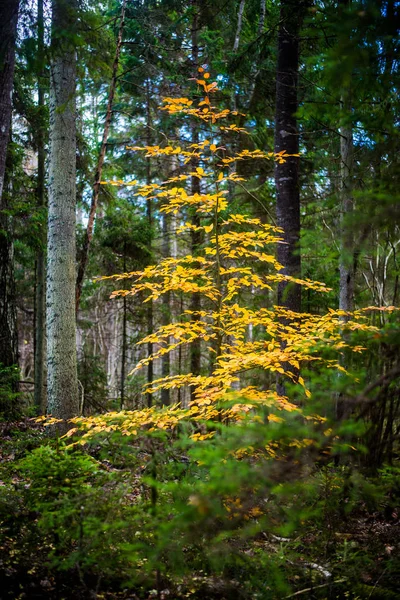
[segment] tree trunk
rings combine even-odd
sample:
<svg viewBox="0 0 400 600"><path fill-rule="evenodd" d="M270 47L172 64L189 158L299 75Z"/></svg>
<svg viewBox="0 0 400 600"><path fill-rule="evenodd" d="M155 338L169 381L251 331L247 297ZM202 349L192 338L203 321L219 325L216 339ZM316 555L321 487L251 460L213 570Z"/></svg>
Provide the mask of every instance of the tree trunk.
<svg viewBox="0 0 400 600"><path fill-rule="evenodd" d="M278 39L278 53L276 83L275 152L285 151L289 154L298 154L299 148L296 114L298 107L297 91L299 58L299 41L298 37L303 15L303 8L302 3L293 4L293 0L281 0L280 21ZM277 258L283 266L282 273L290 276L299 277L301 272L301 263L299 243L300 237L299 157L289 157L283 164L275 163L275 179L277 194L277 225L283 229L283 244L278 244ZM281 282L278 287L278 304L290 310L298 312L301 308L301 286Z"/></svg>
<svg viewBox="0 0 400 600"><path fill-rule="evenodd" d="M266 0L260 0L260 13L257 32L259 37L263 32L264 26L265 26L266 10Z"/></svg>
<svg viewBox="0 0 400 600"><path fill-rule="evenodd" d="M352 225L350 222L353 211L354 205L352 193L353 161L353 135L351 125L344 123L340 128L340 157L341 161L340 172L341 221L341 245L340 268L340 276L339 309L346 311L352 311L354 305L353 301L354 291L354 241L352 229ZM347 121L350 109L346 92L341 99L341 105L344 112L343 118Z"/></svg>
<svg viewBox="0 0 400 600"><path fill-rule="evenodd" d="M47 292L46 297L47 319L48 411L55 417L67 419L77 415L79 411L76 349L75 294L76 268L75 264L76 254L75 226L76 218L76 104L75 100L76 60L75 50L69 37L76 27L76 0L53 0L52 11L52 56L50 70L50 136L49 181L48 241L47 264Z"/></svg>
<svg viewBox="0 0 400 600"><path fill-rule="evenodd" d="M151 144L151 113L150 96L151 92L150 87L150 80L147 78L146 93L146 142L149 147ZM149 246L150 254L152 251L152 229L153 225L152 200L148 198L146 209L149 228L151 233L149 241ZM153 332L153 300L148 300L147 315L147 335L151 335ZM147 382L150 386L153 382L154 376L153 361L149 361L147 368ZM151 171L151 159L149 156L146 160L146 181L147 185L150 185L152 180ZM153 353L153 346L152 342L148 342L147 347L148 356L150 357ZM152 395L149 391L147 394L147 406L152 407Z"/></svg>
<svg viewBox="0 0 400 600"><path fill-rule="evenodd" d="M171 219L169 215L165 214L163 216L163 234L162 253L164 257L168 257L171 255L170 248L170 225ZM169 325L171 318L171 293L167 292L163 297L162 318L162 325ZM171 358L170 353L167 353L162 356L162 378L170 376L170 366ZM170 404L170 390L162 388L161 393L161 404L165 406Z"/></svg>
<svg viewBox="0 0 400 600"><path fill-rule="evenodd" d="M44 414L46 410L45 364L46 348L45 328L46 324L45 316L46 288L45 282L46 278L45 253L46 232L44 227L40 241L40 248L37 255L36 264L35 309L35 333L34 372L34 403L38 414ZM39 210L43 210L46 204L45 195L45 160L44 137L44 93L43 84L44 52L44 25L43 0L38 0L38 61L39 65L38 72L38 107L40 123L37 136L38 158L37 191L37 203Z"/></svg>
<svg viewBox="0 0 400 600"><path fill-rule="evenodd" d="M351 119L351 90L349 86L343 85L340 103L340 178L339 183L340 205L340 248L339 271L339 309L345 311L352 311L354 307L355 246L351 220L354 206L352 193L353 183L353 135ZM349 409L344 393L339 393L336 402L336 417L339 421L347 418ZM347 370L349 361L349 353L345 348L340 357L340 364ZM351 4L351 0L339 0L338 11L342 12ZM349 320L347 316L342 318L343 323ZM345 341L347 336L343 333ZM343 375L339 372L339 378ZM339 456L335 460L338 462Z"/></svg>
<svg viewBox="0 0 400 600"><path fill-rule="evenodd" d="M18 363L18 346L16 318L14 271L14 254L11 221L8 211L8 203L7 194L3 193L7 154L7 150L10 134L12 107L12 95L15 60L15 45L19 4L19 0L6 0L0 7L0 157L0 363L7 368Z"/></svg>
<svg viewBox="0 0 400 600"><path fill-rule="evenodd" d="M199 9L198 0L192 0L192 4L194 8L191 36L192 50L192 64L195 78L198 75L199 59L198 36L199 24ZM190 370L192 374L196 376L200 374L201 362L201 349L200 340L197 339L192 342L190 350ZM201 310L201 301L200 294L196 292L192 294L190 310L194 312L191 318L194 321L198 321L199 317L197 313ZM202 237L200 232L191 230L191 245L192 255L195 256L202 241ZM197 177L191 176L191 195L200 194L200 181ZM192 143L197 144L199 141L199 133L197 123L193 122L191 135ZM194 210L191 221L197 228L201 223L200 216ZM191 163L194 172L199 165L198 158L194 158ZM194 398L195 388L192 386L190 392L192 401Z"/></svg>
<svg viewBox="0 0 400 600"><path fill-rule="evenodd" d="M122 344L121 357L120 396L120 409L123 410L125 402L125 391L126 369L126 360L127 338L127 304L126 295L123 298L123 309L122 332Z"/></svg>
<svg viewBox="0 0 400 600"><path fill-rule="evenodd" d="M126 371L127 338L127 297L123 295L123 308L122 331L121 363L120 386L120 409L123 410L125 402L125 393ZM123 271L126 272L127 271L126 260L126 243L125 241L123 251Z"/></svg>
<svg viewBox="0 0 400 600"><path fill-rule="evenodd" d="M299 141L296 114L298 107L297 89L298 85L299 50L299 34L304 14L305 3L299 2L293 3L293 0L281 0L276 81L275 147L276 154L283 151L291 155L299 153ZM281 273L293 277L301 277L300 236L300 201L299 178L299 157L291 156L281 163L275 162L275 182L277 194L276 205L277 225L283 229L283 243L278 244L277 258L282 267ZM278 305L295 312L301 312L301 286L283 281L278 283ZM286 392L282 376L277 376L277 392L284 396ZM291 371L295 379L299 373L290 365L285 363L281 365L285 371ZM281 349L285 348L285 342L281 342ZM283 319L283 323L287 324L288 319Z"/></svg>
<svg viewBox="0 0 400 600"><path fill-rule="evenodd" d="M238 13L237 27L233 48L233 52L237 52L238 48L239 48L240 38L242 28L242 24L243 16L245 5L245 0L240 0L240 3Z"/></svg>
<svg viewBox="0 0 400 600"><path fill-rule="evenodd" d="M2 5L0 9L0 31L1 35L0 42L0 198L2 198L7 151L10 131L12 107L12 95L14 75L15 59L15 46L19 4L19 0L6 0Z"/></svg>
<svg viewBox="0 0 400 600"><path fill-rule="evenodd" d="M346 85L342 91L340 103L340 172L340 209L341 249L339 270L340 274L339 295L339 309L346 311L353 311L354 284L354 238L352 228L351 217L353 212L354 204L352 192L353 184L353 163L354 159L353 150L353 135L351 119L351 89ZM351 0L339 0L339 10L343 10L351 4Z"/></svg>

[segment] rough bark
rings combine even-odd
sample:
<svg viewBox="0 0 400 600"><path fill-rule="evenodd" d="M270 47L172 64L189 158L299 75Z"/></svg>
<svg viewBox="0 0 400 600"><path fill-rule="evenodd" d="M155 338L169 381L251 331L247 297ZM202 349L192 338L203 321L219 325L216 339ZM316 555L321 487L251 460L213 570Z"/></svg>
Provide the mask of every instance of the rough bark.
<svg viewBox="0 0 400 600"><path fill-rule="evenodd" d="M46 324L45 315L46 293L46 275L45 254L46 230L44 229L41 236L40 245L36 260L35 310L35 324L34 379L34 403L38 414L44 414L46 410L47 400L46 396L45 375L46 341L45 332ZM43 113L44 105L43 73L44 59L44 25L43 0L38 0L38 95L39 127L37 135L38 159L37 188L37 203L39 210L43 210L46 204L45 185L45 164L44 131Z"/></svg>
<svg viewBox="0 0 400 600"><path fill-rule="evenodd" d="M7 195L4 191L4 183L7 155L7 150L10 134L12 107L12 96L15 60L15 44L19 4L19 0L6 0L0 7L0 363L7 368L18 363L18 347L16 321L15 290L14 277L14 255L11 218L8 213L9 209Z"/></svg>
<svg viewBox="0 0 400 600"><path fill-rule="evenodd" d="M76 286L76 310L78 312L84 277L88 259L90 245L93 235L94 224L97 210L102 171L104 163L112 116L112 111L117 81L117 75L124 28L126 0L123 0L121 10L120 21L115 55L112 70L112 76L109 91L107 109L102 140L96 170L88 221L79 262Z"/></svg>
<svg viewBox="0 0 400 600"><path fill-rule="evenodd" d="M276 83L275 148L275 152L285 151L289 154L297 154L299 150L299 142L296 115L298 105L297 90L299 58L299 35L304 9L303 3L290 0L281 0L280 21L278 39L278 53ZM299 243L300 239L300 205L299 182L299 157L290 157L282 164L276 163L275 170L275 181L277 193L277 225L283 229L283 236L284 243L278 245L278 260L283 266L282 274L297 277L301 274L301 263ZM301 311L301 291L300 286L281 282L278 288L278 304L294 311Z"/></svg>
<svg viewBox="0 0 400 600"><path fill-rule="evenodd" d="M76 249L75 232L76 212L76 108L75 95L76 73L76 53L68 36L76 27L76 0L53 0L52 9L52 56L50 70L50 138L48 236L47 267L47 286L46 301L47 317L48 411L57 418L67 419L77 415L79 410L76 350L75 296L76 269L75 265Z"/></svg>

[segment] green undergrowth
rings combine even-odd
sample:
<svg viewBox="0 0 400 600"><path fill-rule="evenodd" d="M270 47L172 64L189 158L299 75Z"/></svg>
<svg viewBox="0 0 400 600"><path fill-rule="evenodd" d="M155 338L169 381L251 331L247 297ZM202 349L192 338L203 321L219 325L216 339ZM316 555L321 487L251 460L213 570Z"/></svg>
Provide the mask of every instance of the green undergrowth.
<svg viewBox="0 0 400 600"><path fill-rule="evenodd" d="M2 452L0 498L1 587L4 598L110 598L277 599L289 597L312 598L396 598L400 592L396 584L400 575L398 514L400 469L389 465L372 477L365 477L356 465L362 452L355 446L345 443L333 432L329 438L319 425L290 414L281 422L268 422L261 411L258 419L229 425L214 422L197 424L205 439L194 442L192 425L181 423L178 431L142 431L136 436L126 436L117 431L99 433L85 447L50 438L40 429L10 431ZM358 426L346 423L346 441ZM79 441L79 435L67 441Z"/></svg>

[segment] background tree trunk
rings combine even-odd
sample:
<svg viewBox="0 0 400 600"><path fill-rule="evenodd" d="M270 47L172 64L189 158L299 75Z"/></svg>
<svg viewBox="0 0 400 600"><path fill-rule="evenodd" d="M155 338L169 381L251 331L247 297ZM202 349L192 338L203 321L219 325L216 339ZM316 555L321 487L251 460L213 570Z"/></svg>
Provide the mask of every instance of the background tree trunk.
<svg viewBox="0 0 400 600"><path fill-rule="evenodd" d="M67 37L76 27L76 0L53 0L52 31L52 56L50 72L50 138L49 183L48 244L47 269L47 322L48 410L55 417L67 419L77 415L79 410L76 347L75 294L76 268L75 212L76 198L76 111L75 93L76 77L76 56L72 41Z"/></svg>
<svg viewBox="0 0 400 600"><path fill-rule="evenodd" d="M150 99L151 95L150 80L147 78L146 85L146 142L149 147L152 141L151 137L151 108ZM149 242L149 252L152 253L152 241L153 221L152 204L153 200L148 198L146 208L146 214L150 232L151 232ZM150 335L153 333L153 323L154 317L153 312L153 300L149 300L147 308L147 334ZM147 368L147 383L151 385L154 378L154 368L153 361L149 361ZM151 159L149 156L146 160L146 181L147 185L150 185L152 181L151 164ZM153 400L152 394L148 392L147 395L147 406L151 408ZM148 356L153 355L153 346L152 342L148 342L147 347Z"/></svg>
<svg viewBox="0 0 400 600"><path fill-rule="evenodd" d="M354 159L353 144L353 135L351 119L351 91L350 84L343 87L340 102L340 174L340 214L341 248L339 271L340 271L339 298L339 309L346 311L352 311L354 306L354 253L355 249L353 227L351 221L354 205L352 192L353 184L353 163ZM343 11L351 4L351 0L340 0L338 9Z"/></svg>
<svg viewBox="0 0 400 600"><path fill-rule="evenodd" d="M352 311L354 306L354 243L354 237L352 229L352 225L349 221L353 212L354 205L352 193L353 161L353 135L351 125L344 123L340 128L340 158L341 162L340 169L341 230L340 282L339 301L339 309L346 311ZM346 93L341 99L341 104L343 111L347 112L347 118L343 114L343 118L347 120L349 116L350 107Z"/></svg>
<svg viewBox="0 0 400 600"><path fill-rule="evenodd" d="M339 186L340 208L340 248L339 271L339 309L345 311L352 311L354 307L355 250L353 226L351 219L354 207L353 194L353 163L354 159L351 108L351 81L343 85L340 101L340 169ZM339 421L348 417L349 411L347 399L345 393L339 393L336 402L336 416ZM347 370L350 358L349 352L344 349L340 357L340 363ZM343 19L343 11L351 5L351 0L339 0L338 7L339 13ZM343 322L349 321L349 317L342 317ZM339 379L343 378L343 374L339 372ZM343 333L345 341L347 336ZM335 461L338 462L338 456Z"/></svg>
<svg viewBox="0 0 400 600"><path fill-rule="evenodd" d="M259 37L263 32L264 27L265 23L266 13L266 0L260 0L260 13L257 33Z"/></svg>
<svg viewBox="0 0 400 600"><path fill-rule="evenodd" d="M15 45L19 4L19 0L7 0L0 5L0 363L7 368L18 363L18 346L16 318L14 271L14 253L11 220L7 211L9 207L7 195L4 191L4 183L7 155L7 150L10 134L12 107L12 96L15 60Z"/></svg>
<svg viewBox="0 0 400 600"><path fill-rule="evenodd" d="M233 49L233 52L237 52L238 48L239 48L240 38L242 28L242 24L243 16L245 5L245 0L241 0L240 3L238 11L237 29L236 31Z"/></svg>
<svg viewBox="0 0 400 600"><path fill-rule="evenodd" d="M198 0L192 0L193 12L192 29L191 33L192 55L193 76L198 77L199 57L198 37L199 23L199 7ZM192 374L196 376L200 374L201 364L201 347L200 340L197 339L192 342L190 350L190 369ZM193 321L199 320L198 312L201 310L201 299L199 293L193 293L191 301L190 308L195 314L191 317ZM192 254L195 255L202 242L202 237L200 231L191 230L191 244ZM191 176L191 195L200 194L200 181L198 177ZM192 139L192 143L197 144L199 141L199 133L197 124L193 122L191 135ZM201 224L200 216L194 211L191 219L193 224L197 227ZM194 172L199 165L198 159L194 158L191 162ZM194 387L191 388L191 400L194 396Z"/></svg>
<svg viewBox="0 0 400 600"><path fill-rule="evenodd" d="M35 326L34 379L34 403L38 414L45 414L47 403L45 381L45 366L46 346L45 329L46 325L45 314L46 292L46 275L45 254L46 232L44 227L40 241L40 248L37 255L36 264L35 309ZM38 0L38 85L38 109L40 122L37 137L38 163L37 186L37 203L39 210L43 210L46 204L45 191L45 159L44 136L44 91L43 87L44 67L44 25L43 0Z"/></svg>
<svg viewBox="0 0 400 600"><path fill-rule="evenodd" d="M163 232L162 253L163 257L167 257L171 256L170 242L171 228L171 218L168 214L163 214ZM172 314L171 305L171 293L167 292L163 297L162 318L162 325L168 325L171 321ZM170 353L162 355L162 377L166 377L170 376L170 366L171 360ZM170 404L170 389L161 389L161 404L165 406Z"/></svg>
<svg viewBox="0 0 400 600"><path fill-rule="evenodd" d="M296 118L295 114L298 108L297 90L299 57L299 31L301 26L304 10L303 3L290 0L281 0L280 21L278 39L278 52L276 80L275 152L285 151L289 154L297 154L299 150L299 143ZM278 244L277 258L283 266L283 273L290 276L299 277L301 272L301 261L299 244L300 236L299 157L290 157L283 164L275 163L275 181L277 193L277 225L284 230L283 237L285 244ZM281 282L278 287L278 304L294 311L301 311L301 291L300 286Z"/></svg>
<svg viewBox="0 0 400 600"><path fill-rule="evenodd" d="M299 35L304 13L304 6L302 2L293 2L293 0L281 0L276 79L275 149L276 154L283 151L289 154L299 154L299 140L296 115L298 107L297 89L298 85L299 50ZM281 163L275 162L275 182L277 195L276 200L277 225L283 229L283 243L277 246L277 259L283 267L281 273L294 277L301 277L300 232L299 157L291 156ZM283 281L278 283L278 304L294 312L301 312L301 286ZM282 376L277 377L277 392L283 396L286 392ZM297 374L289 364L282 364L284 370ZM281 342L282 350L286 343Z"/></svg>

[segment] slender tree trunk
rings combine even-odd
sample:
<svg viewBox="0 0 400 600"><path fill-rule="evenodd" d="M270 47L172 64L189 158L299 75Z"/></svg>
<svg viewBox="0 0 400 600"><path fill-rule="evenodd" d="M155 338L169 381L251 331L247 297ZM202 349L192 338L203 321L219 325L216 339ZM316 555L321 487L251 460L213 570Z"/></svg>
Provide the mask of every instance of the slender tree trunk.
<svg viewBox="0 0 400 600"><path fill-rule="evenodd" d="M109 92L107 109L102 141L96 169L95 179L93 188L91 204L87 226L79 261L76 285L76 311L78 311L82 289L84 276L87 264L90 244L93 236L94 223L97 209L102 171L104 163L112 116L112 111L117 81L117 76L124 29L126 0L123 0L122 4L116 50L112 70L112 77Z"/></svg>
<svg viewBox="0 0 400 600"><path fill-rule="evenodd" d="M146 142L149 147L151 144L151 124L150 89L150 82L148 78L147 82L146 93ZM149 335L153 333L153 301L149 299L147 311L147 334ZM150 230L152 233L153 220L151 199L147 199L147 218ZM153 361L149 361L147 368L147 383L152 384L154 378L153 369ZM147 185L151 185L151 158L148 156L146 166L146 181ZM148 342L147 348L148 356L153 355L153 346L152 342ZM152 394L148 392L147 395L147 403L148 407L152 407ZM152 250L152 234L149 241L149 245L150 253Z"/></svg>
<svg viewBox="0 0 400 600"><path fill-rule="evenodd" d="M296 118L295 114L298 108L297 90L299 58L299 32L301 25L303 12L302 3L293 4L293 0L281 0L280 21L278 40L278 53L276 83L275 151L278 152L285 151L289 154L297 154L299 150L299 143ZM275 181L277 193L277 225L283 229L283 244L278 244L278 260L283 266L282 273L290 276L299 277L301 272L301 263L299 243L300 239L300 205L299 182L299 157L290 157L283 164L275 163ZM281 282L278 287L278 304L296 312L301 310L301 286Z"/></svg>
<svg viewBox="0 0 400 600"><path fill-rule="evenodd" d="M352 192L353 184L353 134L351 120L351 90L347 85L343 87L340 102L340 181L339 185L340 203L340 232L339 289L339 309L345 311L352 311L354 307L355 248L354 238L351 221L354 205ZM344 394L339 393L336 400L336 416L339 421L348 416L348 405ZM344 368L348 368L349 354L345 348L340 357L340 363ZM351 0L339 0L338 10L341 12L351 4ZM349 317L342 317L343 322L348 321ZM342 337L346 337L345 332ZM336 460L338 463L339 456Z"/></svg>
<svg viewBox="0 0 400 600"><path fill-rule="evenodd" d="M12 94L14 77L15 57L15 47L17 23L18 19L19 0L7 0L1 4L0 13L0 31L1 35L0 42L0 198L2 198L8 144L11 124L12 102Z"/></svg>
<svg viewBox="0 0 400 600"><path fill-rule="evenodd" d="M265 23L266 13L266 0L260 0L260 13L258 25L258 30L257 32L259 37L263 32L263 31Z"/></svg>
<svg viewBox="0 0 400 600"><path fill-rule="evenodd" d="M352 191L353 165L353 135L351 126L346 122L340 128L340 156L341 160L340 177L341 217L341 244L340 267L340 278L339 309L346 311L352 311L354 304L353 300L354 296L354 238L350 221L354 206ZM341 105L344 113L343 118L347 121L349 117L350 106L348 102L347 92L346 97L342 94Z"/></svg>
<svg viewBox="0 0 400 600"><path fill-rule="evenodd" d="M195 72L193 76L197 76L197 71L199 64L198 32L199 28L199 9L198 0L192 0L192 4L194 8L191 37L192 49L192 64ZM201 366L201 347L200 340L198 339L191 343L190 356L190 369L192 374L196 376L200 374ZM201 310L201 301L200 294L196 292L192 294L190 308L195 314L191 317L193 321L199 320L198 312ZM191 238L192 254L195 256L202 242L202 237L200 232L191 230ZM200 181L197 177L191 176L191 195L200 194ZM192 126L192 143L199 143L199 131L195 122ZM201 225L200 217L195 211L192 216L192 222L196 227ZM191 163L194 171L199 165L198 160L194 158ZM192 386L190 394L192 400L194 397L195 388Z"/></svg>
<svg viewBox="0 0 400 600"><path fill-rule="evenodd" d="M37 255L36 264L35 309L35 342L34 365L34 403L39 414L44 414L46 410L45 364L46 350L46 343L45 332L46 324L45 315L46 287L45 283L46 277L45 255L46 229L44 228L41 235L40 248ZM45 195L45 160L44 137L44 116L43 112L44 106L43 72L44 66L44 27L43 0L38 0L38 61L39 65L38 74L38 95L39 127L37 136L38 156L37 195L37 203L39 210L43 210L46 204Z"/></svg>
<svg viewBox="0 0 400 600"><path fill-rule="evenodd" d="M124 408L125 396L126 365L127 336L127 300L126 296L123 296L123 309L122 332L122 339L121 362L120 391L120 406L121 410ZM123 271L126 272L126 244L124 244L123 255Z"/></svg>
<svg viewBox="0 0 400 600"><path fill-rule="evenodd" d="M164 213L163 218L163 238L162 253L165 258L171 255L170 250L170 243L169 239L170 233L170 216ZM162 324L166 325L170 322L171 312L171 295L169 291L163 296L162 319ZM162 356L162 377L168 377L170 374L170 353L167 353ZM163 388L161 392L161 404L165 406L170 404L170 390Z"/></svg>
<svg viewBox="0 0 400 600"><path fill-rule="evenodd" d="M147 308L147 335L151 335L153 332L153 301L149 300ZM153 367L153 361L149 361L147 368L147 383L152 384L154 378ZM147 217L151 227L152 220L151 200L147 200ZM147 347L147 353L149 357L153 354L153 346L152 342L148 342ZM148 392L147 395L147 406L150 407L152 406L152 394Z"/></svg>
<svg viewBox="0 0 400 600"><path fill-rule="evenodd" d="M7 211L9 207L7 195L4 191L4 183L7 155L7 150L10 134L12 107L12 96L15 60L15 45L19 4L19 0L7 0L0 5L0 364L9 367L18 363L18 346L16 318L14 271L14 254L11 219Z"/></svg>
<svg viewBox="0 0 400 600"><path fill-rule="evenodd" d="M354 209L353 190L353 165L354 161L353 142L353 135L351 119L351 89L347 86L342 91L340 103L340 165L340 185L341 221L340 225L341 233L341 249L339 270L340 274L339 297L339 309L346 311L353 311L354 281L354 255L355 247L351 221L351 217ZM339 10L343 10L351 4L351 0L339 0Z"/></svg>
<svg viewBox="0 0 400 600"><path fill-rule="evenodd" d="M200 340L196 339L191 343L190 360L190 369L192 374L196 376L200 374L201 364L201 347ZM194 321L198 321L200 318L198 314L201 309L201 298L199 293L197 292L192 294L190 306L190 310L194 313L190 318ZM191 237L192 255L195 256L202 242L202 237L199 231L195 231L191 230ZM193 177L192 180L192 185L191 194L200 194L200 184L198 179ZM194 215L192 219L192 223L197 226L200 225L200 219L198 215ZM193 398L194 389L190 391ZM193 143L197 143L193 138Z"/></svg>
<svg viewBox="0 0 400 600"><path fill-rule="evenodd" d="M125 295L123 298L123 310L122 333L122 348L121 357L120 396L120 407L123 411L125 400L125 391L126 369L126 359L127 337L127 301Z"/></svg>
<svg viewBox="0 0 400 600"><path fill-rule="evenodd" d="M243 16L245 5L245 0L240 0L238 12L236 32L233 47L233 52L236 54L239 48L242 25ZM231 110L234 112L238 110L237 100L236 93L236 87L234 82L232 80L231 84L232 90L232 99ZM234 186L233 182L229 181L228 183L229 197L231 199L233 198L233 194ZM230 172L236 171L237 167L237 163L235 162L230 165Z"/></svg>
<svg viewBox="0 0 400 600"><path fill-rule="evenodd" d="M243 16L245 5L245 0L240 0L240 3L238 13L237 27L235 37L233 48L233 52L237 52L238 48L239 48L240 38L242 28L242 24Z"/></svg>
<svg viewBox="0 0 400 600"><path fill-rule="evenodd" d="M73 42L68 38L76 27L76 0L53 0L52 31L52 56L50 70L50 139L48 237L47 268L47 289L46 300L47 316L48 408L50 413L58 418L67 419L77 415L79 410L76 347L75 295L76 269L75 265L76 253L75 228L76 214L76 108L75 95L76 73L76 57Z"/></svg>

